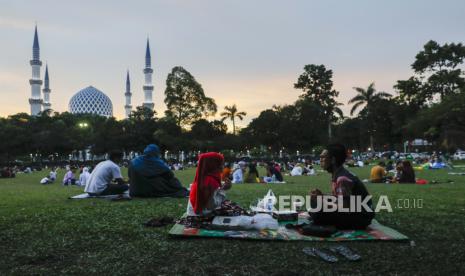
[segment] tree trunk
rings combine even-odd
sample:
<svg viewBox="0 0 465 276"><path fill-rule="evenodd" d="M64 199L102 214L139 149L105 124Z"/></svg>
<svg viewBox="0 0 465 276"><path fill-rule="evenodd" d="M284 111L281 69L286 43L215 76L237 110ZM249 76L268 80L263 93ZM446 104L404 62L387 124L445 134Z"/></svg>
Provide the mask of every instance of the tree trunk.
<svg viewBox="0 0 465 276"><path fill-rule="evenodd" d="M332 125L330 120L328 123L328 140L330 141L332 138Z"/></svg>
<svg viewBox="0 0 465 276"><path fill-rule="evenodd" d="M233 135L235 135L235 120L233 116L232 120L233 126Z"/></svg>
<svg viewBox="0 0 465 276"><path fill-rule="evenodd" d="M374 134L370 133L370 146L372 151L374 151L374 140L373 135Z"/></svg>

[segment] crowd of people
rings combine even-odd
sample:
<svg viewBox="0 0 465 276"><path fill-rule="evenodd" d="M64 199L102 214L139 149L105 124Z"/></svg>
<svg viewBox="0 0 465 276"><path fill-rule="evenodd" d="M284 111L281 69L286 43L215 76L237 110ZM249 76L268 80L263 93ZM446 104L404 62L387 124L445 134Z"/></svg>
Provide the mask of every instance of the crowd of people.
<svg viewBox="0 0 465 276"><path fill-rule="evenodd" d="M261 178L257 166L262 165L254 161L248 163L244 161L240 161L232 164L230 163L225 163L221 175L222 180L225 181L226 179L230 180L232 184L253 183L282 183L283 181L282 168L280 164L273 161L262 164L265 169L265 175Z"/></svg>
<svg viewBox="0 0 465 276"><path fill-rule="evenodd" d="M231 189L235 177L225 177L225 172L230 174L229 165L224 165L224 157L220 154L211 152L200 155L196 172L195 178L191 186L187 209L187 215L191 217L202 217L207 216L222 205L226 198L226 191ZM349 196L361 196L362 200L369 196L368 192L362 181L343 167L347 154L344 145L334 144L328 146L322 153L320 157L321 167L332 175L330 186L331 186L331 195L340 197L344 206L349 206ZM365 211L359 212L346 211L326 212L319 210L318 212L309 212L314 224L319 225L330 225L340 229L364 229L369 225L374 217L374 212L369 212ZM318 198L325 196L320 190L315 189L310 192L312 202L312 206L317 204ZM273 171L278 169L272 164L268 164L266 168ZM246 164L236 164L239 166L238 170ZM371 207L372 203L370 198L367 204ZM254 167L249 165L249 170Z"/></svg>
<svg viewBox="0 0 465 276"><path fill-rule="evenodd" d="M206 216L221 205L226 199L226 191L232 188L233 184L254 183L284 183L283 175L286 170L290 176L315 175L314 160L302 160L281 164L275 161L267 162L246 161L242 160L237 162L225 162L223 155L213 152L200 154L196 165L196 175L189 189L185 188L172 171L184 169L181 163L167 164L161 157L160 149L157 145L149 144L142 154L131 160L128 164L128 181L123 178L119 164L123 161L123 154L119 151L109 152L108 159L99 163L95 167L87 165L79 167L66 165L62 185L66 186L73 185L83 186L86 193L93 196L118 195L127 193L132 197L188 197L187 216ZM344 167L347 163L347 152L344 146L339 144L333 144L327 146L320 156L318 162L322 170L331 174L331 195L342 196L343 205L348 205L344 198L354 195L364 198L370 196L363 182ZM391 160L380 162L371 168L370 177L370 183L416 183L415 172L411 162L407 160L400 160L395 163ZM371 212L337 212L310 212L314 224L331 225L341 229L359 229L369 225L375 214ZM47 184L54 183L57 178L58 167L52 167L48 175L41 179L40 184ZM325 195L319 190L315 189L310 192L312 207L318 198ZM15 172L8 168L2 168L1 177L14 177ZM264 171L263 176L258 172Z"/></svg>

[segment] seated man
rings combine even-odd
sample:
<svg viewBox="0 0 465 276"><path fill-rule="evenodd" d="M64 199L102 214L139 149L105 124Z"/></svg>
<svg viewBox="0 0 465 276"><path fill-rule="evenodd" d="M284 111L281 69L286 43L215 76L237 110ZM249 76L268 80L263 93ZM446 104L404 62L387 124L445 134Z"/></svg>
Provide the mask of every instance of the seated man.
<svg viewBox="0 0 465 276"><path fill-rule="evenodd" d="M109 160L103 161L101 162L94 168L87 181L84 191L91 195L111 195L122 194L128 190L128 185L124 181L119 167L116 163L122 160L122 156L123 156L121 151L112 151L109 155ZM116 184L111 183L116 181Z"/></svg>
<svg viewBox="0 0 465 276"><path fill-rule="evenodd" d="M321 167L325 170L332 174L331 189L332 187L332 196L341 196L343 200L343 206L346 208L350 206L350 196L360 196L362 201L369 195L368 191L362 182L354 175L345 169L343 165L345 161L347 154L346 148L342 145L338 144L333 144L327 146L320 156ZM371 210L365 210L362 205L360 212L355 211L345 212L337 210L332 212L327 212L323 209L314 211L311 210L310 215L314 223L320 225L332 225L339 229L364 229L369 225L374 217L374 212ZM317 204L317 200L324 200L323 194L319 189L311 191L311 204L312 208L316 208ZM367 205L372 209L372 202L370 198Z"/></svg>
<svg viewBox="0 0 465 276"><path fill-rule="evenodd" d="M144 149L144 154L132 160L130 164L128 173L130 181L130 195L136 197L186 197L189 193L187 189L183 187L165 162L160 157L160 151L158 146L154 144L150 144Z"/></svg>
<svg viewBox="0 0 465 276"><path fill-rule="evenodd" d="M386 181L386 177L387 173L385 169L385 164L382 160L378 165L374 166L371 170L370 175L370 181L373 183L382 183Z"/></svg>

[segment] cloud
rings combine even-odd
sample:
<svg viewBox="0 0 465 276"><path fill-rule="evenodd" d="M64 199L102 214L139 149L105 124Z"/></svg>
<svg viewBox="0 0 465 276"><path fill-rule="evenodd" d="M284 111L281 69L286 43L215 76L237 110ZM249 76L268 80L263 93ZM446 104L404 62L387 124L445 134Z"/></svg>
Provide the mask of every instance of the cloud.
<svg viewBox="0 0 465 276"><path fill-rule="evenodd" d="M2 16L1 18L0 16L0 28L11 29L30 30L31 30L33 22L30 21L32 20L28 20L17 18L10 18Z"/></svg>

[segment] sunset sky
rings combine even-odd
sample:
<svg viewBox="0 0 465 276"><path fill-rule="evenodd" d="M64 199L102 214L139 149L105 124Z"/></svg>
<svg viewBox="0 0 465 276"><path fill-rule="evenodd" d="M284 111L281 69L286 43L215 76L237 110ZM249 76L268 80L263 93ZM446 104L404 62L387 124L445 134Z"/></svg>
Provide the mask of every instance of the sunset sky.
<svg viewBox="0 0 465 276"><path fill-rule="evenodd" d="M236 103L239 109L248 113L247 118L238 125L244 126L261 111L275 104L292 104L301 93L292 87L305 64L323 64L334 72L334 86L340 93L339 101L345 104L354 95L353 86L365 86L374 81L377 89L392 93L395 80L408 78L412 73L410 66L419 50L430 38L439 42L462 42L465 38L465 1L285 1L255 0L167 1L14 1L0 0L0 116L29 111L30 84L31 70L29 63L31 58L34 26L37 21L44 75L45 63L49 64L52 109L67 112L69 100L74 93L90 85L102 90L112 99L115 117L124 117L124 94L126 69L130 71L132 84L133 106L140 105L143 98L143 71L146 37L150 38L154 76L154 95L155 109L161 116L166 108L163 102L166 77L172 68L179 65L191 72L202 85L207 96L215 98L220 111L226 105ZM343 110L348 114L347 104Z"/></svg>

